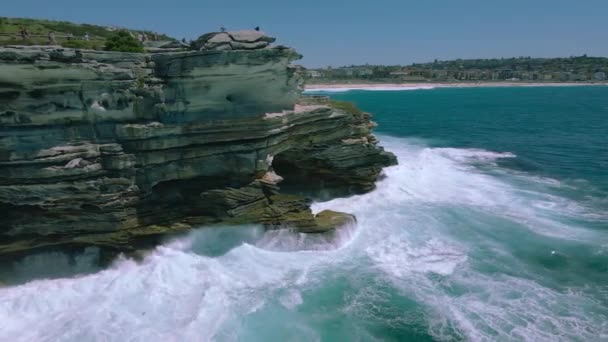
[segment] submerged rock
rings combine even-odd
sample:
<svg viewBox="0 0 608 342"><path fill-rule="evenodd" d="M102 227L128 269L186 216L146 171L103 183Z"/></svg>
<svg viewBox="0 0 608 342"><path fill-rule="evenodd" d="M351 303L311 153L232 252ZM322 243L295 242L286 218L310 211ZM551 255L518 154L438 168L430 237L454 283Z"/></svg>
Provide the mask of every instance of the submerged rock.
<svg viewBox="0 0 608 342"><path fill-rule="evenodd" d="M330 189L332 195L347 195L371 190L383 167L397 163L395 157L376 145L369 114L338 107L321 98L301 99L301 70L290 63L300 55L290 49L235 49L231 49L145 54L76 50L52 47L0 47L0 213L0 256L51 246L95 246L124 250L166 234L184 231L198 225L216 223L259 223L273 228L294 227L303 232L324 232L345 224L353 216L339 213L321 213L315 217L311 212L309 194L289 190L295 182L312 191ZM238 31L204 36L198 42L202 44L255 44L270 44L274 39L256 31Z"/></svg>

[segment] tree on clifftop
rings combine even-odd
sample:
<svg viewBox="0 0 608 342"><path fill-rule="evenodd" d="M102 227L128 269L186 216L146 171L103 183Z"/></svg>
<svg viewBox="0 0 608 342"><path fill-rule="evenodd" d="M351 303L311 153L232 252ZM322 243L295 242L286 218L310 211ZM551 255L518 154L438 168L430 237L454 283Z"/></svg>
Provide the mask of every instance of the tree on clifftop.
<svg viewBox="0 0 608 342"><path fill-rule="evenodd" d="M108 51L133 52L138 53L145 52L142 44L126 30L118 31L107 39L105 45L105 50Z"/></svg>

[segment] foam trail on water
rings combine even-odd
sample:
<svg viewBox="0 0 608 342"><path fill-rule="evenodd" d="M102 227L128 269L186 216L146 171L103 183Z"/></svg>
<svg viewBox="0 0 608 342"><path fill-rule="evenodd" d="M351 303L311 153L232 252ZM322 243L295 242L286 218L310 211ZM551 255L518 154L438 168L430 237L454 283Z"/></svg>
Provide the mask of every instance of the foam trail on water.
<svg viewBox="0 0 608 342"><path fill-rule="evenodd" d="M370 194L314 204L314 212L328 209L350 211L358 216L361 236L354 244L363 249L376 268L387 276L386 280L405 296L412 297L429 308L427 323L430 334L441 340L450 340L456 337L476 341L500 340L553 341L557 339L592 340L600 336L607 337L608 325L605 321L608 311L601 299L591 297L581 291L571 291L541 284L534 270L513 256L513 252L538 253L549 262L568 261L548 245L543 253L536 251L543 241L553 241L564 248L571 243L584 243L600 250L597 241L607 241L604 234L555 219L565 213L576 215L584 214L584 210L570 200L543 192L518 188L476 168L480 165L496 167L498 159L517 157L509 152L496 152L474 149L432 148L394 138L382 137L386 149L397 154L400 165L386 169L386 178L378 184L378 189ZM527 183L537 185L539 180L529 176Z"/></svg>
<svg viewBox="0 0 608 342"><path fill-rule="evenodd" d="M591 290L607 294L585 278L603 279L605 274L577 261L577 253L585 253L599 265L606 261L608 241L605 232L586 229L571 221L587 218L584 206L548 191L556 184L520 174L513 175L500 169L500 159L517 157L510 153L473 149L433 148L409 140L381 137L385 147L398 155L400 165L386 169L386 176L372 193L312 205L315 212L330 208L356 214L357 226L345 227L332 236L298 234L287 230L267 231L258 226L202 229L158 247L140 262L122 258L106 270L85 269L92 257L89 253L72 264L60 257L34 258L20 266L35 265L39 270L59 259L62 265L78 268L59 275L64 278L35 280L21 285L0 288L0 341L74 341L93 340L116 341L269 340L278 339L319 340L338 327L344 327L342 339L378 339L374 332L394 329L424 331L439 340L508 341L602 340L607 338L608 296L590 296ZM567 276L566 287L559 285L555 278Z"/></svg>

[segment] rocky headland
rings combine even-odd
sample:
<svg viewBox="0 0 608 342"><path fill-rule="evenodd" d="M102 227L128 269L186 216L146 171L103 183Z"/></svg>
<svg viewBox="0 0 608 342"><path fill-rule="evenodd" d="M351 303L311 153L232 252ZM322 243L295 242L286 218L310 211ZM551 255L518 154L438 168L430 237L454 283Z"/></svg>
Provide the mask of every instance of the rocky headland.
<svg viewBox="0 0 608 342"><path fill-rule="evenodd" d="M47 248L95 246L118 251L129 251L167 234L184 231L200 225L259 223L271 228L292 228L304 233L324 233L355 219L350 214L328 211L313 215L310 209L311 197L343 196L372 190L383 168L396 163L395 156L379 147L371 131L374 126L369 115L349 106L337 105L326 98L302 96L303 80L300 67L290 64L301 57L296 51L282 46L271 46L275 39L256 31L207 33L192 44L193 50L180 52L130 53L77 50L52 46L0 46L0 226L0 258Z"/></svg>

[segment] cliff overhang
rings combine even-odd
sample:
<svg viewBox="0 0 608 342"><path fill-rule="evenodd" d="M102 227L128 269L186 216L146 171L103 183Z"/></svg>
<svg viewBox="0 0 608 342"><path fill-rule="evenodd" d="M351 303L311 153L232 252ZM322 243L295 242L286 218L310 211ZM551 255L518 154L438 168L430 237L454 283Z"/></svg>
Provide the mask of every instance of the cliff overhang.
<svg viewBox="0 0 608 342"><path fill-rule="evenodd" d="M354 220L351 215L333 212L312 215L309 198L320 193L343 196L372 190L384 166L396 164L395 157L378 146L371 130L374 126L369 114L337 108L324 98L302 97L302 76L300 68L290 63L301 56L291 49L265 46L257 49L206 49L194 51L141 54L65 49L57 47L31 47L17 46L0 48L0 212L0 257L52 246L98 246L118 250L129 250L146 241L201 225L259 223L271 228L287 227L308 233L326 232Z"/></svg>

